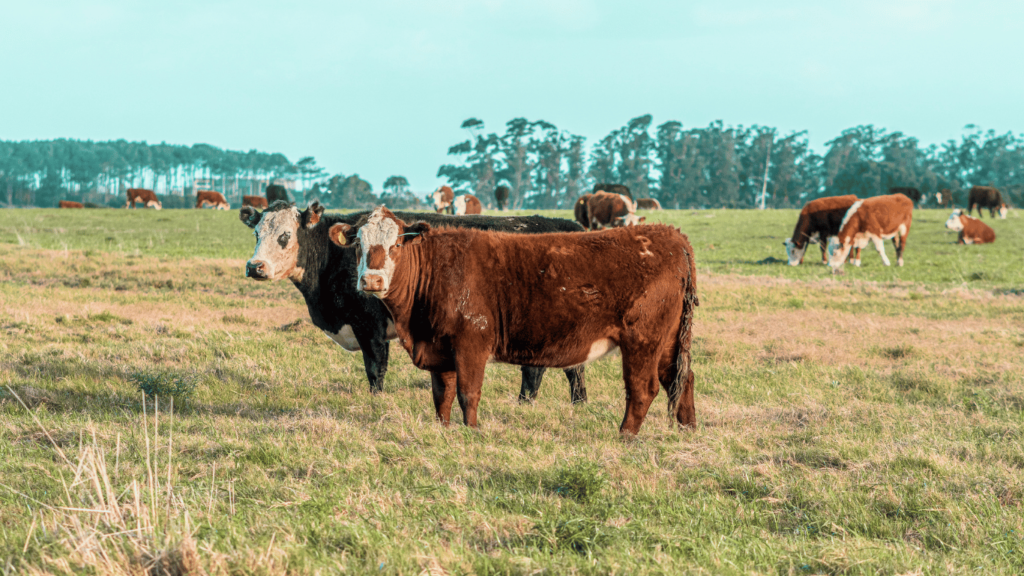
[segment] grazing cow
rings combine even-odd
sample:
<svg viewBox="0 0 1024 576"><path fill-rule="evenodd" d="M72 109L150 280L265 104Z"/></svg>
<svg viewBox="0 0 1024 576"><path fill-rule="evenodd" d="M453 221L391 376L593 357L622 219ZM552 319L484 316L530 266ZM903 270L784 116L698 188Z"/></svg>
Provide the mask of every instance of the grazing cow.
<svg viewBox="0 0 1024 576"><path fill-rule="evenodd" d="M879 253L885 266L889 266L890 262L885 253L883 240L891 238L895 246L898 266L903 266L904 262L903 255L913 216L913 202L903 194L895 194L868 198L854 203L848 210L841 223L838 235L839 247L832 253L829 263L835 274L839 271L853 247L864 248L870 241ZM859 266L859 260L854 263Z"/></svg>
<svg viewBox="0 0 1024 576"><path fill-rule="evenodd" d="M847 211L858 200L855 195L840 196L819 198L806 203L802 209L791 238L785 241L788 262L790 266L796 266L802 263L806 250L811 243L817 243L821 246L822 262L827 263L826 255L829 238L838 234L840 226Z"/></svg>
<svg viewBox="0 0 1024 576"><path fill-rule="evenodd" d="M505 205L508 199L510 192L509 186L500 185L495 188L494 194L497 205L499 210L505 210Z"/></svg>
<svg viewBox="0 0 1024 576"><path fill-rule="evenodd" d="M591 230L597 230L609 227L616 227L637 225L645 222L645 217L637 217L635 213L635 206L630 197L619 194L615 194L599 191L591 196L586 202L587 216Z"/></svg>
<svg viewBox="0 0 1024 576"><path fill-rule="evenodd" d="M653 210L661 210L662 208L659 201L657 199L649 198L641 198L636 201L636 209Z"/></svg>
<svg viewBox="0 0 1024 576"><path fill-rule="evenodd" d="M592 193L596 193L603 190L604 192L623 195L627 197L632 201L633 199L631 192L628 186L620 184L606 183L596 183L592 189Z"/></svg>
<svg viewBox="0 0 1024 576"><path fill-rule="evenodd" d="M995 241L996 237L994 230L989 226L978 219L962 213L961 209L955 209L944 225L947 229L959 232L958 237L958 244L978 244L991 243Z"/></svg>
<svg viewBox="0 0 1024 576"><path fill-rule="evenodd" d="M894 194L901 193L908 197L916 205L920 202L922 195L919 189L912 187L891 187L889 190L889 195Z"/></svg>
<svg viewBox="0 0 1024 576"><path fill-rule="evenodd" d="M254 256L246 264L246 276L258 280L290 279L304 297L312 323L348 351L362 351L364 364L371 391L380 392L387 369L389 346L387 341L396 337L393 323L383 302L359 293L356 286L356 254L354 250L337 248L329 239L329 229L340 222L352 226L369 213L365 212L343 215L325 214L323 206L315 201L302 213L289 203L275 202L263 213L250 207L241 208L239 215L243 223L254 229L257 240ZM398 212L401 218L424 220L436 226L468 227L527 234L546 232L583 232L578 225L569 220L534 216L498 217L472 215L459 217L432 214ZM535 399L545 369L523 366L520 401ZM573 404L587 400L582 366L566 370Z"/></svg>
<svg viewBox="0 0 1024 576"><path fill-rule="evenodd" d="M583 194L576 202L574 206L574 212L575 220L581 224L584 229L590 230L590 223L588 211L588 202L593 196L593 194Z"/></svg>
<svg viewBox="0 0 1024 576"><path fill-rule="evenodd" d="M620 349L626 390L626 409L619 433L636 435L661 384L669 396L669 412L680 425L695 425L690 347L694 309L698 304L693 250L685 236L671 226L659 225L610 230L593 234L518 235L461 228L433 228L423 221L408 225L382 206L355 227L340 223L330 237L341 245L358 238L358 285L360 290L383 300L392 314L399 339L417 367L431 371L436 418L448 425L453 401L457 395L466 425L476 427L478 407L486 363L493 361L539 366L570 367L595 360L615 349Z"/></svg>
<svg viewBox="0 0 1024 576"><path fill-rule="evenodd" d="M134 188L127 189L127 200L125 208L135 208L136 203L144 205L146 207L153 207L158 210L162 210L162 204L157 198L154 191L148 189Z"/></svg>
<svg viewBox="0 0 1024 576"><path fill-rule="evenodd" d="M266 209L268 206L268 200L261 196L256 196L244 195L243 198L242 206L250 206L254 208Z"/></svg>
<svg viewBox="0 0 1024 576"><path fill-rule="evenodd" d="M59 208L77 208L79 209L84 207L82 203L77 202L73 201L61 200L59 202Z"/></svg>
<svg viewBox="0 0 1024 576"><path fill-rule="evenodd" d="M474 195L465 194L455 198L452 203L455 215L477 215L482 213L482 206L479 200Z"/></svg>
<svg viewBox="0 0 1024 576"><path fill-rule="evenodd" d="M199 209L208 205L216 209L226 210L230 209L230 206L222 194L215 191L205 191L201 190L197 192L195 209Z"/></svg>
<svg viewBox="0 0 1024 576"><path fill-rule="evenodd" d="M449 186L443 185L430 195L435 208L435 212L439 214L442 213L453 214L452 204L454 199L454 192Z"/></svg>
<svg viewBox="0 0 1024 576"><path fill-rule="evenodd" d="M973 186L969 192L968 209L968 215L972 214L973 209L977 208L979 217L982 216L982 208L988 208L990 212L990 216L994 218L997 210L1001 219L1005 219L1008 211L1007 206L1003 201L999 190L993 187L985 186Z"/></svg>
<svg viewBox="0 0 1024 576"><path fill-rule="evenodd" d="M936 193L936 202L939 207L951 208L953 205L953 199L951 190L945 188L940 191Z"/></svg>
<svg viewBox="0 0 1024 576"><path fill-rule="evenodd" d="M268 205L278 201L289 202L287 190L284 186L277 184L269 184L266 188L266 192L265 192L267 204Z"/></svg>

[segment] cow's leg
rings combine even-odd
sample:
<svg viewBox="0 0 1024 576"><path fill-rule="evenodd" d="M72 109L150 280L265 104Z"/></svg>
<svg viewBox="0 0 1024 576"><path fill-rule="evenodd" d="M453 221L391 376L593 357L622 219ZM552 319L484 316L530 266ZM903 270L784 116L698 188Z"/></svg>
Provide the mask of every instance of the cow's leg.
<svg viewBox="0 0 1024 576"><path fill-rule="evenodd" d="M525 366L521 366L522 381L521 382L521 389L518 400L521 404L535 400L546 368L542 368Z"/></svg>
<svg viewBox="0 0 1024 576"><path fill-rule="evenodd" d="M362 352L364 367L369 384L371 393L382 392L384 379L388 368L389 352L389 343L387 339L386 326L377 326L369 329L356 323L351 325L353 332Z"/></svg>
<svg viewBox="0 0 1024 576"><path fill-rule="evenodd" d="M630 346L622 346L622 368L626 390L626 411L620 427L620 435L636 435L646 416L652 402L657 394L660 383L658 379L656 356L649 350L630 350Z"/></svg>
<svg viewBox="0 0 1024 576"><path fill-rule="evenodd" d="M885 266L890 266L891 264L885 253L884 242L883 238L877 237L872 237L871 241L876 249L880 255L883 262Z"/></svg>
<svg viewBox="0 0 1024 576"><path fill-rule="evenodd" d="M907 239L907 235L897 235L893 240L896 245L896 249L897 263L901 268L904 264L903 254L905 250L905 247ZM897 238L899 240L897 243Z"/></svg>
<svg viewBox="0 0 1024 576"><path fill-rule="evenodd" d="M460 352L460 344L455 344L455 364L457 376L457 397L463 413L463 418L466 425L474 428L478 426L477 417L477 410L480 399L487 359L489 355L487 348L463 344L461 348L466 349L478 348L481 352Z"/></svg>
<svg viewBox="0 0 1024 576"><path fill-rule="evenodd" d="M432 394L435 407L435 413L437 420L445 426L449 426L452 406L456 394L457 380L456 372L451 371L447 372L432 372L431 373Z"/></svg>
<svg viewBox="0 0 1024 576"><path fill-rule="evenodd" d="M587 402L587 395L584 375L585 365L580 365L574 367L565 369L564 372L569 382L571 399L572 404L577 404Z"/></svg>

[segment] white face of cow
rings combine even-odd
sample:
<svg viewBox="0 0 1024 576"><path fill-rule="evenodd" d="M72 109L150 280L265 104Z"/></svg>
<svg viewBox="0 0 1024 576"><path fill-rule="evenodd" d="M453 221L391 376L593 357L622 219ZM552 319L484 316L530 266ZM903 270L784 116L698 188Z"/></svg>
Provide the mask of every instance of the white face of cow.
<svg viewBox="0 0 1024 576"><path fill-rule="evenodd" d="M961 218L961 209L955 209L945 223L945 227L950 230L955 231L960 231L964 229L964 225Z"/></svg>
<svg viewBox="0 0 1024 576"><path fill-rule="evenodd" d="M412 238L429 230L430 226L422 222L407 226L382 205L374 210L354 235L358 242L357 287L360 291L384 299L392 287L396 265L401 256L403 243L407 242L414 243L419 239ZM346 247L351 237L352 227L343 223L332 225L329 235L334 244Z"/></svg>
<svg viewBox="0 0 1024 576"><path fill-rule="evenodd" d="M1006 219L1008 212L1008 208L1006 204L1002 204L1000 207L998 212L1001 219Z"/></svg>
<svg viewBox="0 0 1024 576"><path fill-rule="evenodd" d="M806 241L802 246L798 247L791 239L787 239L784 243L786 247L788 264L791 266L796 266L801 264L808 245Z"/></svg>
<svg viewBox="0 0 1024 576"><path fill-rule="evenodd" d="M466 195L460 195L454 199L452 204L454 208L455 215L466 215Z"/></svg>
<svg viewBox="0 0 1024 576"><path fill-rule="evenodd" d="M257 241L253 256L246 264L246 276L259 280L275 280L290 279L297 282L302 280L304 269L298 266L299 243L297 238L300 227L305 222L308 228L315 226L324 210L318 203L314 203L303 213L291 205L276 207L261 213L252 207L243 207L240 211L240 219L254 230Z"/></svg>
<svg viewBox="0 0 1024 576"><path fill-rule="evenodd" d="M935 196L936 200L936 203L940 205L942 204L942 196L941 192L937 192Z"/></svg>

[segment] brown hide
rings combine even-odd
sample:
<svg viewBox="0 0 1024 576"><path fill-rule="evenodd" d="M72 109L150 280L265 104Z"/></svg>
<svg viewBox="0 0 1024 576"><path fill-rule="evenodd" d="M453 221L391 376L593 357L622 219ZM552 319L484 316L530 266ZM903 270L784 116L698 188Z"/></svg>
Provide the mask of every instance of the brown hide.
<svg viewBox="0 0 1024 576"><path fill-rule="evenodd" d="M619 432L636 435L660 386L668 391L671 413L680 425L694 425L693 374L690 365L692 317L697 302L693 251L685 235L665 225L613 229L592 234L555 233L528 236L466 229L428 229L415 240L390 248L396 264L384 300L394 319L399 339L417 366L431 371L436 415L447 424L457 389L466 424L474 427L486 363L490 360L539 367L570 367L592 360L616 345L621 351L627 407ZM400 239L411 228L399 223Z"/></svg>
<svg viewBox="0 0 1024 576"><path fill-rule="evenodd" d="M1003 206L1003 202L1000 191L994 187L984 186L973 186L969 192L968 207L967 215L971 215L973 210L976 208L980 217L984 208L989 208L991 218L996 216L996 210Z"/></svg>
<svg viewBox="0 0 1024 576"><path fill-rule="evenodd" d="M437 191L435 191L433 195L435 199L435 211L438 213L442 213L446 211L451 212L449 209L454 199L454 193L453 189L446 185L442 185ZM441 203L438 206L438 200ZM439 192L439 199L437 197Z"/></svg>
<svg viewBox="0 0 1024 576"><path fill-rule="evenodd" d="M154 190L145 189L131 188L126 191L127 199L126 208L130 207L134 209L137 202L138 203L144 206L149 206L151 202L156 204L158 207L162 205L155 194Z"/></svg>
<svg viewBox="0 0 1024 576"><path fill-rule="evenodd" d="M223 195L215 191L203 191L201 190L197 192L197 197L195 208L199 209L207 205L211 206L214 208L226 210L230 208L230 207Z"/></svg>
<svg viewBox="0 0 1024 576"><path fill-rule="evenodd" d="M61 200L59 202L59 208L79 208L79 209L84 207L82 203L77 202L73 201Z"/></svg>
<svg viewBox="0 0 1024 576"><path fill-rule="evenodd" d="M853 246L864 246L869 241L876 239L875 245L884 261L888 266L887 258L884 254L884 245L880 239L891 236L896 250L898 265L903 266L903 255L913 216L913 202L904 194L895 194L868 198L854 203L845 216L837 235L842 248L835 251L829 263L836 271Z"/></svg>
<svg viewBox="0 0 1024 576"><path fill-rule="evenodd" d="M844 216L850 207L858 200L855 194L820 198L807 202L802 209L790 240L797 249L806 249L805 245L814 235L818 234L817 242L821 245L822 262L827 261L827 243L829 237L837 235Z"/></svg>
<svg viewBox="0 0 1024 576"><path fill-rule="evenodd" d="M595 193L587 202L588 218L591 230L595 230L610 227L624 226L624 219L634 212L631 201L619 194L614 194L600 191Z"/></svg>
<svg viewBox="0 0 1024 576"><path fill-rule="evenodd" d="M661 210L662 208L659 201L657 199L649 198L641 198L636 201L636 209L653 210Z"/></svg>
<svg viewBox="0 0 1024 576"><path fill-rule="evenodd" d="M587 203L593 196L593 194L583 194L576 202L574 206L574 212L575 220L582 225L584 229L588 230L590 229Z"/></svg>
<svg viewBox="0 0 1024 576"><path fill-rule="evenodd" d="M472 195L466 194L465 196L465 215L476 215L482 213L482 205L478 198Z"/></svg>
<svg viewBox="0 0 1024 576"><path fill-rule="evenodd" d="M254 196L244 195L243 198L242 207L249 206L255 208L262 209L266 209L268 206L268 201L266 198L259 196Z"/></svg>
<svg viewBox="0 0 1024 576"><path fill-rule="evenodd" d="M989 226L980 220L961 213L960 220L964 228L958 233L958 244L965 244L969 243L978 244L991 243L995 241L996 237L994 230Z"/></svg>

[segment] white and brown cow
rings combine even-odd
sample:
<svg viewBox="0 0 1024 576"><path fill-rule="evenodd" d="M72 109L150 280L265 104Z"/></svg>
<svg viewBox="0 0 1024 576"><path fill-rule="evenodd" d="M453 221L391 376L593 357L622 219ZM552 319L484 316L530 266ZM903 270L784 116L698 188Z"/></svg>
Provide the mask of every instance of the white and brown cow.
<svg viewBox="0 0 1024 576"><path fill-rule="evenodd" d="M242 207L249 206L255 208L262 209L266 209L268 206L268 199L261 196L251 195L243 195Z"/></svg>
<svg viewBox="0 0 1024 576"><path fill-rule="evenodd" d="M859 199L854 195L839 196L819 198L808 202L803 206L791 238L785 241L788 262L789 266L796 266L802 263L808 246L812 243L818 243L821 248L822 262L827 263L827 250L829 239L837 235L844 217L852 205Z"/></svg>
<svg viewBox="0 0 1024 576"><path fill-rule="evenodd" d="M862 248L872 243L880 255L884 264L889 267L890 262L884 251L884 239L892 239L896 249L898 266L904 266L903 254L912 221L913 201L903 194L894 194L869 198L855 202L848 210L839 228L837 247L832 253L829 261L834 273L838 273L852 248ZM853 264L860 266L860 261L856 260Z"/></svg>
<svg viewBox="0 0 1024 576"><path fill-rule="evenodd" d="M631 198L622 194L615 194L602 191L598 191L589 197L586 203L588 220L591 230L596 230L626 226L638 225L645 222L645 217L636 217L636 207Z"/></svg>
<svg viewBox="0 0 1024 576"><path fill-rule="evenodd" d="M658 200L653 198L640 198L636 200L636 209L641 210L661 210L662 206Z"/></svg>
<svg viewBox="0 0 1024 576"><path fill-rule="evenodd" d="M698 305L693 250L684 234L665 225L613 229L591 234L555 234L519 235L459 228L433 228L423 221L408 225L382 206L355 227L338 223L330 238L341 245L358 242L358 288L382 300L392 314L399 339L417 367L431 371L436 418L448 425L453 401L457 395L466 425L477 427L477 414L486 363L493 361L536 366L569 367L592 361L617 348L621 351L627 408L619 432L636 435L658 390L663 386L669 397L670 414L680 425L695 425L690 347L694 309Z"/></svg>
<svg viewBox="0 0 1024 576"><path fill-rule="evenodd" d="M125 208L135 208L136 203L144 205L146 207L152 207L158 210L162 210L162 204L157 197L153 190L137 188L131 188L127 190L127 200Z"/></svg>
<svg viewBox="0 0 1024 576"><path fill-rule="evenodd" d="M230 209L230 205L226 200L223 195L215 191L205 191L201 190L197 192L195 209L200 209L206 206L210 206L215 209L226 210Z"/></svg>
<svg viewBox="0 0 1024 576"><path fill-rule="evenodd" d="M452 201L452 205L455 215L476 215L482 213L482 203L474 196L469 194L465 194L457 197Z"/></svg>
<svg viewBox="0 0 1024 576"><path fill-rule="evenodd" d="M443 185L431 194L431 199L436 213L443 213L452 214L453 212L452 204L454 199L454 191L448 185Z"/></svg>
<svg viewBox="0 0 1024 576"><path fill-rule="evenodd" d="M989 226L977 218L972 217L965 214L959 209L955 209L944 225L947 229L959 232L958 237L958 244L976 244L991 243L995 241L996 237L994 230Z"/></svg>

